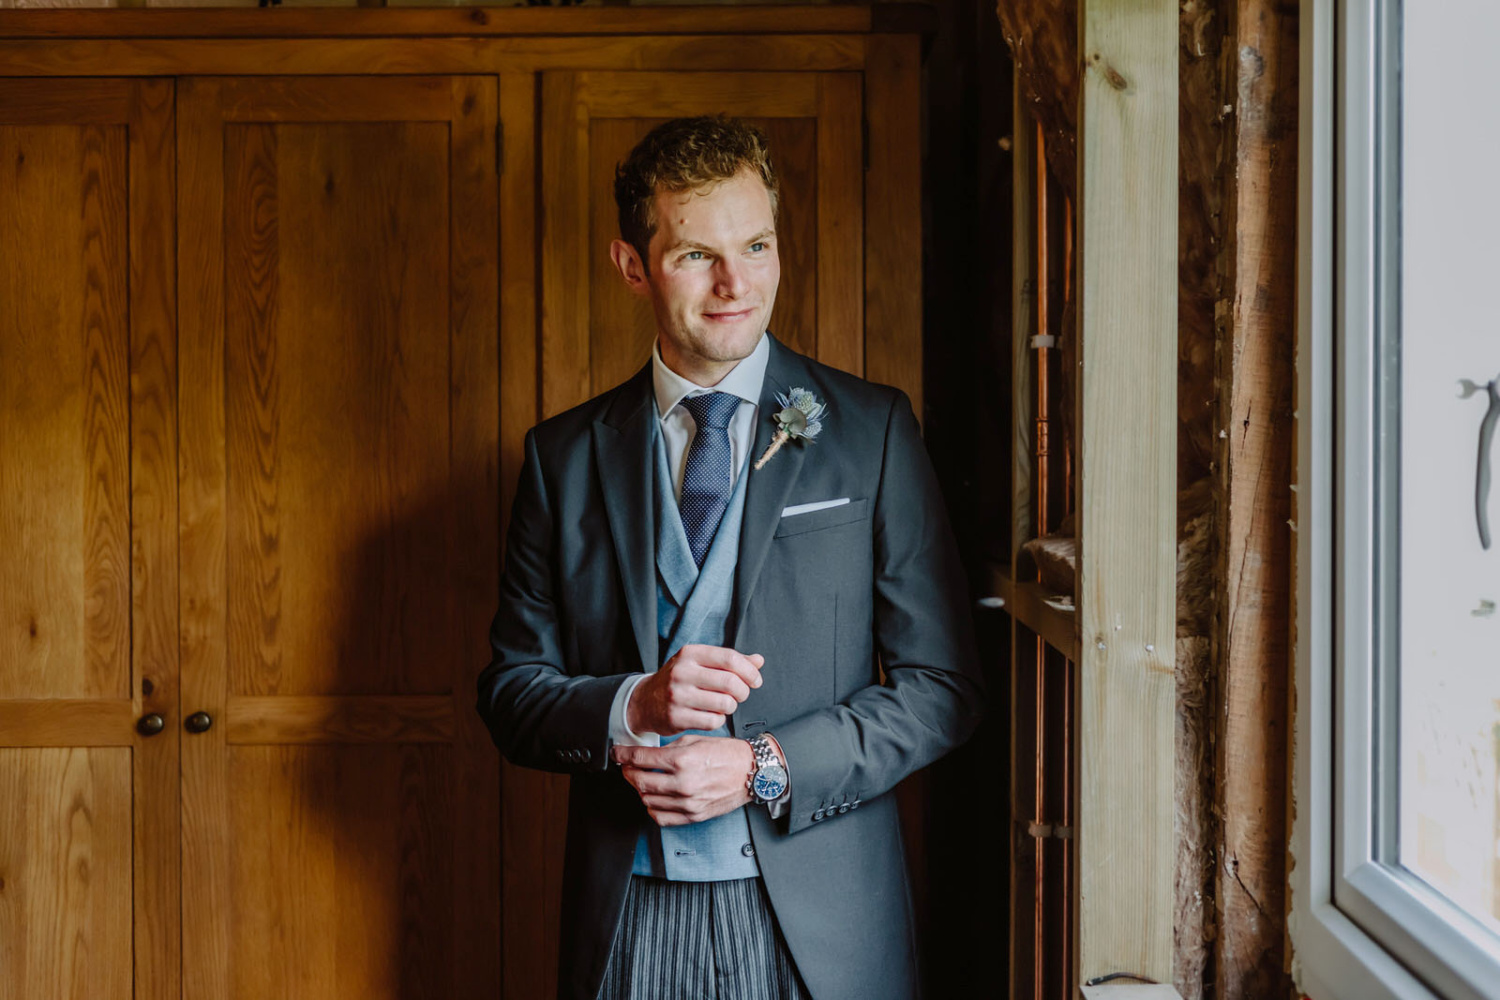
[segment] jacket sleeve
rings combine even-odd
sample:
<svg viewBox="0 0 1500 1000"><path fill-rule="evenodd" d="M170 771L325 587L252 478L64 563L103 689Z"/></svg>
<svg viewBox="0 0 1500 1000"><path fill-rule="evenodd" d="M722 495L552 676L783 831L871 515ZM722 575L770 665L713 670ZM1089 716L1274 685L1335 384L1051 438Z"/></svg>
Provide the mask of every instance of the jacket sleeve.
<svg viewBox="0 0 1500 1000"><path fill-rule="evenodd" d="M631 675L571 676L564 661L554 545L558 544L556 510L549 498L533 429L526 435L524 463L513 506L500 585L500 603L490 629L491 660L479 675L477 708L502 754L514 764L564 773L603 771L609 766L609 714L617 689Z"/></svg>
<svg viewBox="0 0 1500 1000"><path fill-rule="evenodd" d="M983 693L965 578L933 470L907 396L898 393L888 416L882 466L872 521L875 646L884 670L884 683L867 686L839 704L811 712L774 728L792 775L789 827L790 834L843 814L887 790L968 739L981 718Z"/></svg>

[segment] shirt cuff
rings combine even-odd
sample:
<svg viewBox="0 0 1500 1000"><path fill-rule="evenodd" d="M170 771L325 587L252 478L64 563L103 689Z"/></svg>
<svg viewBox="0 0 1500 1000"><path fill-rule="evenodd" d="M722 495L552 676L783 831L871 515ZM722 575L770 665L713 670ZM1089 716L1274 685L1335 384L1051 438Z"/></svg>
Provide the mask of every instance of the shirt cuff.
<svg viewBox="0 0 1500 1000"><path fill-rule="evenodd" d="M627 709L629 698L637 686L647 678L648 674L642 673L628 679L617 689L610 710L608 726L608 736L611 743L616 745L657 747L661 745L659 735L651 732L638 734L631 730L627 721Z"/></svg>
<svg viewBox="0 0 1500 1000"><path fill-rule="evenodd" d="M777 750L776 754L787 774L787 781L786 788L782 794L775 799L766 803L771 819L779 819L789 810L792 784L789 765L784 756L779 750L779 740L773 744L773 749Z"/></svg>

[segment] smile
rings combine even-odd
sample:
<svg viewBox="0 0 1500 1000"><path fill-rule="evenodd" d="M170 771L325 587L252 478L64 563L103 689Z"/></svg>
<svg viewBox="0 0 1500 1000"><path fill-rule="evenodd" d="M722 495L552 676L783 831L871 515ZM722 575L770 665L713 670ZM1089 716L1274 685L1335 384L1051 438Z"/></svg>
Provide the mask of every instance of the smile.
<svg viewBox="0 0 1500 1000"><path fill-rule="evenodd" d="M719 322L731 322L746 318L753 314L754 309L746 309L746 310L735 312L707 312L703 314L708 319Z"/></svg>

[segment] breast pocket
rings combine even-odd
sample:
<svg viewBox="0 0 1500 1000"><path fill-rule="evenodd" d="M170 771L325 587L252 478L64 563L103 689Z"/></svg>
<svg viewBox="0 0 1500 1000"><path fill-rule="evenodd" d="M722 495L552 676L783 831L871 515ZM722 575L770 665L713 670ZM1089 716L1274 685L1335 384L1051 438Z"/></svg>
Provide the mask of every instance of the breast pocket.
<svg viewBox="0 0 1500 1000"><path fill-rule="evenodd" d="M868 515L868 501L864 497L845 504L814 511L781 517L775 532L775 537L783 537L831 528L850 523L864 520Z"/></svg>

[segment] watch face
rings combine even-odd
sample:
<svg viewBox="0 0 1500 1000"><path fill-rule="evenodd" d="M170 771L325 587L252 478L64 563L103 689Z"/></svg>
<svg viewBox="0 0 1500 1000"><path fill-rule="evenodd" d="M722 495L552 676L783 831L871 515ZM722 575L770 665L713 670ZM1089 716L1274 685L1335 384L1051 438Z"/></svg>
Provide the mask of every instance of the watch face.
<svg viewBox="0 0 1500 1000"><path fill-rule="evenodd" d="M786 791L787 783L787 773L780 764L772 763L761 766L756 772L753 787L756 797L763 801L769 801L778 798Z"/></svg>

